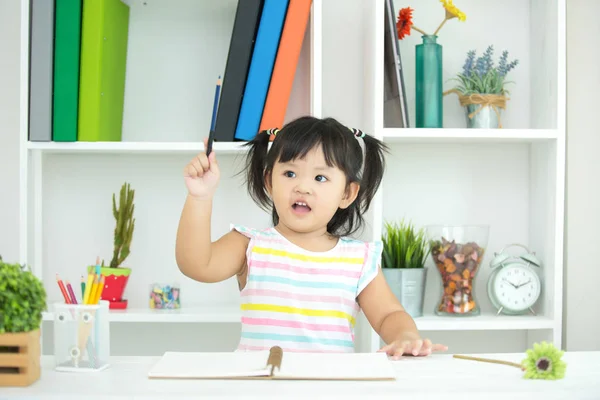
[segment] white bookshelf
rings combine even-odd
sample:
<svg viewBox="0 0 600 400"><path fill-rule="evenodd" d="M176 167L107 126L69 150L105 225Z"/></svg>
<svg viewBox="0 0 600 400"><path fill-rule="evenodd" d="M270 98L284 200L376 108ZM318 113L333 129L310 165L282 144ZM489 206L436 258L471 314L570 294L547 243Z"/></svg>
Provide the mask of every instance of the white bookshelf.
<svg viewBox="0 0 600 400"><path fill-rule="evenodd" d="M504 47L521 60L502 130L465 130L464 115L454 94L444 99L445 129L386 128L383 123L383 0L359 0L348 4L363 8L361 24L364 38L351 57L363 64L365 82L352 82L364 88L364 119L362 128L391 146L387 174L369 215L366 239L380 238L384 220L408 217L418 225L433 223L490 223L489 255L484 259L475 283L476 296L482 308L481 316L468 318L439 317L432 315L442 287L436 270L429 265L424 316L415 320L418 328L443 343L449 334L467 352L473 339L485 344L485 351L498 351L497 342L511 335L521 347L541 338L561 345L562 327L562 274L565 138L565 0L505 1L462 0L457 5L468 14L467 24L449 21L443 31L444 68L450 76L461 67L467 50L475 46L480 54L487 42L498 42L497 53ZM174 261L175 234L186 191L180 173L190 157L203 149L202 140L210 123L215 77L223 74L236 1L126 1L132 7L123 136L123 142L66 143L28 142L28 84L26 72L21 77L20 261L29 263L47 287L50 303L62 300L54 279L55 273L78 284L81 270L99 255L110 260L114 222L111 213L111 198L127 180L136 191L136 230L127 264L134 268L126 292L130 308L110 311L110 322L129 324L225 324L221 329L239 329L239 294L234 279L216 284L201 284L181 276ZM535 316L496 316L485 293L490 255L512 241L528 245L542 259L544 288ZM270 225L270 216L259 209L246 194L241 177L237 176L244 151L241 143L214 143L222 175L213 210L212 236L216 239L227 231L231 222L262 228ZM322 115L323 62L323 0L314 0L310 23L296 76L287 120L303 114ZM182 310L149 310L147 303L149 285L158 282L181 284ZM395 9L412 6L417 26L438 22L441 8L438 1L418 5L395 0ZM415 34L401 43L410 105L414 100L413 74L414 48L419 39ZM358 351L376 351L381 340L361 317L357 331ZM29 13L25 0L22 4L22 49L28 49ZM520 15L514 31L506 36L505 19L491 20L508 13ZM440 178L450 201L441 204L434 194ZM22 51L22 71L27 71L27 51ZM53 319L52 309L43 315L47 324ZM459 33L471 39L457 40ZM177 39L182 46L169 46ZM132 340L121 335L114 340Z"/></svg>
<svg viewBox="0 0 600 400"><path fill-rule="evenodd" d="M466 129L465 116L455 94L444 97L444 129L414 129L414 68L415 46L422 40L418 31L400 42L400 46L409 114L409 128L384 125L384 0L364 1L365 31L365 128L389 145L391 152L386 176L374 204L372 236L380 236L384 222L408 218L418 226L433 224L489 224L490 230L487 252L474 282L475 296L482 310L480 317L439 317L432 314L442 291L441 280L433 262L429 260L423 317L414 319L420 330L435 331L437 341L445 341L450 331L471 331L458 344L468 350L467 341L488 343L486 349L498 349L508 336L520 345L513 351L523 351L535 341L548 340L560 347L562 338L563 234L565 156L565 1L514 0L501 2L466 0L454 3L467 14L467 22L448 21L437 39L443 47L444 91L453 88L451 78L461 70L468 50L476 49L479 57L490 43L495 45L494 61L505 48L509 51L509 59L518 58L521 63L511 73L511 93L507 110L502 116L503 130ZM526 245L542 259L543 291L535 309L536 315L512 316L497 315L488 299L486 286L490 271L489 264L493 253L514 242ZM432 32L444 16L438 1L413 3L403 0L393 0L396 13L403 7L413 7L413 23L420 28ZM371 331L369 348L376 351L381 345L380 338ZM505 29L508 19L512 29Z"/></svg>

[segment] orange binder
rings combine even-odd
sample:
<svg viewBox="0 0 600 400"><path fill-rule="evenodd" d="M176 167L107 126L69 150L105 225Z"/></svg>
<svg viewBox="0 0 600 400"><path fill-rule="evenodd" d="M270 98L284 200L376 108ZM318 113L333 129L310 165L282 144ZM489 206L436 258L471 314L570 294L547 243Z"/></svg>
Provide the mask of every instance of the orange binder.
<svg viewBox="0 0 600 400"><path fill-rule="evenodd" d="M260 131L272 128L280 128L283 124L296 70L312 4L312 0L290 0L273 70L261 121L260 127Z"/></svg>

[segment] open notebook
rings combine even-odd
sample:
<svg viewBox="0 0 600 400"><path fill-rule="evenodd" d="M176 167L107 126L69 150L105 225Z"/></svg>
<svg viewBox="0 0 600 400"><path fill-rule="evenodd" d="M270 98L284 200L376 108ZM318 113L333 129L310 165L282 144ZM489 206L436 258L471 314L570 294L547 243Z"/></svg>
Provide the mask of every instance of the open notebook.
<svg viewBox="0 0 600 400"><path fill-rule="evenodd" d="M166 352L162 357L150 370L148 376L152 379L268 379L291 380L395 380L396 376L393 366L385 353L284 353L280 347L275 346L270 351L201 353L195 352Z"/></svg>

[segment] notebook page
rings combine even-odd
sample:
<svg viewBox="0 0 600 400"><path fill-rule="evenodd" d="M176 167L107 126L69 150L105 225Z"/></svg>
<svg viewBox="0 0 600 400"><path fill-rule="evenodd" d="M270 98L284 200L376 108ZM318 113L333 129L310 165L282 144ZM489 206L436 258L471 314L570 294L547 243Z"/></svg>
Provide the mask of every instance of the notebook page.
<svg viewBox="0 0 600 400"><path fill-rule="evenodd" d="M258 351L256 352L166 352L156 364L150 370L148 376L151 378L202 378L206 379L213 378L226 378L260 376L265 376L269 375L269 369L266 364L269 355L269 351Z"/></svg>
<svg viewBox="0 0 600 400"><path fill-rule="evenodd" d="M274 375L279 379L307 379L330 380L379 380L396 379L396 374L391 362L385 353L292 353L284 352L280 371L275 371Z"/></svg>

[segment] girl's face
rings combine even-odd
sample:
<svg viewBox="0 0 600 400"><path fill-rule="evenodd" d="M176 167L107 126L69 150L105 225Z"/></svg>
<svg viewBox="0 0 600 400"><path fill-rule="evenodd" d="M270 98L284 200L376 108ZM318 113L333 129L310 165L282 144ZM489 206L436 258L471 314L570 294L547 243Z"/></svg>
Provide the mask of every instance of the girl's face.
<svg viewBox="0 0 600 400"><path fill-rule="evenodd" d="M272 171L271 180L267 179L267 187L279 217L280 223L293 231L301 233L309 233L324 229L338 209L348 207L357 196L359 187L357 183L351 183L348 187L345 174L335 166L331 167L327 165L320 146L316 146L302 159L292 160L286 163L276 162Z"/></svg>

